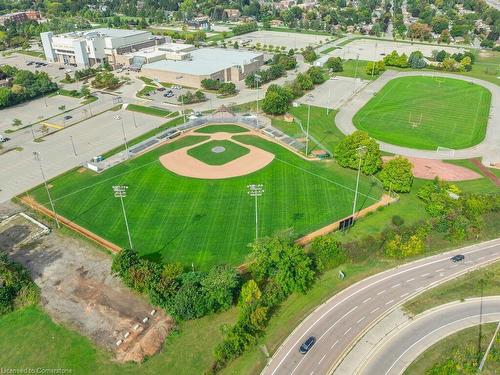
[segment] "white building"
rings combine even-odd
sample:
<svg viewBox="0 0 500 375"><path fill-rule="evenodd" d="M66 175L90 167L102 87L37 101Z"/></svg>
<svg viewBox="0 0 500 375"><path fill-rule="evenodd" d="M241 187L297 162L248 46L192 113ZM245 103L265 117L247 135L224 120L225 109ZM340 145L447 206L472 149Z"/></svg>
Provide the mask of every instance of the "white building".
<svg viewBox="0 0 500 375"><path fill-rule="evenodd" d="M80 67L89 67L106 62L114 66L117 64L117 56L135 51L141 49L154 46L165 42L165 37L155 37L149 31L101 28L91 30L74 32L56 35L51 32L45 32L40 34L46 58L48 62L57 62L63 64L76 64Z"/></svg>

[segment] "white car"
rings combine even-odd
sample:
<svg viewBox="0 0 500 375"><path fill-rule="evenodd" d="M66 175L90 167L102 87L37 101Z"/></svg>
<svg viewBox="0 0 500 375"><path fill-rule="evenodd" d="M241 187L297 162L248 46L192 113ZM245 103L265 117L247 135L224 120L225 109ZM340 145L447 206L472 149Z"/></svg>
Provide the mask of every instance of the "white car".
<svg viewBox="0 0 500 375"><path fill-rule="evenodd" d="M71 73L72 71L72 69L66 69L65 72L67 73Z"/></svg>

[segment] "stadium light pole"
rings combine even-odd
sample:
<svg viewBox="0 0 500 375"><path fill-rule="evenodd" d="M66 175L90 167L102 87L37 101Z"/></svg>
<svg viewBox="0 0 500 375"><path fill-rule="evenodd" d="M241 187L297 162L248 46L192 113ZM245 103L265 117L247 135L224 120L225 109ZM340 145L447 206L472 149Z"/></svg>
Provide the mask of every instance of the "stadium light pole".
<svg viewBox="0 0 500 375"><path fill-rule="evenodd" d="M77 154L73 138L71 135L69 136L72 146L73 151L75 158L77 155Z"/></svg>
<svg viewBox="0 0 500 375"><path fill-rule="evenodd" d="M374 61L372 65L372 72L371 77L373 81L374 72L375 68L375 62L377 61ZM377 43L375 43L375 49L374 54L376 58L376 53Z"/></svg>
<svg viewBox="0 0 500 375"><path fill-rule="evenodd" d="M260 83L262 78L261 75L257 74L254 74L256 85L256 98L257 96L256 105L256 110L258 114L259 112L259 83Z"/></svg>
<svg viewBox="0 0 500 375"><path fill-rule="evenodd" d="M33 155L35 160L38 161L45 188L48 196L52 211L54 214L54 216L56 223L57 228L60 228L60 226L58 218L52 198L49 190L45 174L43 169L41 156L39 152L35 151L34 150Z"/></svg>
<svg viewBox="0 0 500 375"><path fill-rule="evenodd" d="M308 113L307 120L306 139L306 157L308 156L309 146L309 138L310 120L310 116L311 102L313 98L314 98L312 94L308 94L306 100L308 103Z"/></svg>
<svg viewBox="0 0 500 375"><path fill-rule="evenodd" d="M121 121L121 126L123 137L126 152L126 156L127 160L129 158L129 154L127 141L125 132L123 118L120 116L115 116L115 119Z"/></svg>
<svg viewBox="0 0 500 375"><path fill-rule="evenodd" d="M361 164L363 158L362 158L366 151L366 146L362 146L357 149L358 157L359 155L359 160L357 176L355 192L354 200L353 205L352 216L354 219L355 211L356 213L356 208L358 192L360 174Z"/></svg>
<svg viewBox="0 0 500 375"><path fill-rule="evenodd" d="M255 198L255 238L257 241L258 237L258 197L262 196L264 192L264 188L263 184L252 184L247 186L248 190L248 193L250 196Z"/></svg>
<svg viewBox="0 0 500 375"><path fill-rule="evenodd" d="M125 208L123 198L126 197L126 191L129 187L126 185L115 185L113 186L114 196L116 198L120 198L123 213L129 241L130 249L133 249L133 247L127 217Z"/></svg>
<svg viewBox="0 0 500 375"><path fill-rule="evenodd" d="M357 54L356 62L355 66L354 81L354 90L356 90L356 85L357 73L359 57L359 54Z"/></svg>

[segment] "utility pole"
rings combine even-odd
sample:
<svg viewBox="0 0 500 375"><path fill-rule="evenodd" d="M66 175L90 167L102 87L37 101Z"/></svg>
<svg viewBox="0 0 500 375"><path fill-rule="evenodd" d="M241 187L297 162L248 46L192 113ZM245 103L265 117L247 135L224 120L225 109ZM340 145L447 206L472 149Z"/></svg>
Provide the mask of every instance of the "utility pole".
<svg viewBox="0 0 500 375"><path fill-rule="evenodd" d="M261 75L257 74L254 74L256 85L256 94L257 98L256 103L256 110L258 114L259 112L259 83L260 83L262 78Z"/></svg>
<svg viewBox="0 0 500 375"><path fill-rule="evenodd" d="M183 120L185 124L186 122L185 110L184 105L184 97L181 93L181 97L180 95L181 99L182 107Z"/></svg>
<svg viewBox="0 0 500 375"><path fill-rule="evenodd" d="M364 155L366 151L366 146L362 146L357 149L359 160L357 176L355 192L353 207L352 214L353 220L356 211L356 207L357 201L359 182L361 165L361 163Z"/></svg>
<svg viewBox="0 0 500 375"><path fill-rule="evenodd" d="M126 155L127 160L129 158L129 154L127 141L125 132L123 118L120 116L115 116L114 118L121 121L121 126L124 143L125 147Z"/></svg>
<svg viewBox="0 0 500 375"><path fill-rule="evenodd" d="M371 77L373 81L374 72L375 68L375 65L376 61L373 61L372 68L372 72ZM375 56L376 58L376 53L377 43L375 43Z"/></svg>
<svg viewBox="0 0 500 375"><path fill-rule="evenodd" d="M258 237L258 197L262 196L264 192L264 188L263 184L252 184L247 186L248 190L248 193L250 196L255 198L255 238L257 241Z"/></svg>
<svg viewBox="0 0 500 375"><path fill-rule="evenodd" d="M134 249L133 248L129 227L126 212L125 210L123 198L126 197L126 191L129 187L126 185L115 185L114 187L113 185L114 197L116 198L120 198L123 213L127 232L129 241L130 249Z"/></svg>
<svg viewBox="0 0 500 375"><path fill-rule="evenodd" d="M478 348L478 361L480 357L481 356L482 344L482 325L483 305L483 299L484 285L485 281L482 277L479 281L479 283L481 288L480 303L479 324Z"/></svg>
<svg viewBox="0 0 500 375"><path fill-rule="evenodd" d="M308 114L307 119L306 138L306 149L305 154L307 158L309 151L309 138L310 120L310 116L311 102L313 98L313 96L312 94L308 94L306 99L308 103Z"/></svg>
<svg viewBox="0 0 500 375"><path fill-rule="evenodd" d="M42 160L39 152L35 151L34 150L33 155L35 160L38 161L45 188L48 196L52 211L54 214L54 216L56 223L57 228L60 228L60 226L57 214L55 210L55 207L50 193L46 179L42 164Z"/></svg>
<svg viewBox="0 0 500 375"><path fill-rule="evenodd" d="M328 104L330 104L331 98L331 88L329 88L328 93ZM329 107L327 104L327 117L329 114Z"/></svg>
<svg viewBox="0 0 500 375"><path fill-rule="evenodd" d="M135 112L133 111L131 111L132 113L134 123L134 127L137 128L136 118L135 116Z"/></svg>
<svg viewBox="0 0 500 375"><path fill-rule="evenodd" d="M69 137L71 142L74 154L74 156L77 156L77 154L75 146L73 139L74 138L70 135Z"/></svg>
<svg viewBox="0 0 500 375"><path fill-rule="evenodd" d="M356 90L356 85L357 75L357 71L359 58L359 54L357 54L356 62L355 66L354 83L354 90Z"/></svg>

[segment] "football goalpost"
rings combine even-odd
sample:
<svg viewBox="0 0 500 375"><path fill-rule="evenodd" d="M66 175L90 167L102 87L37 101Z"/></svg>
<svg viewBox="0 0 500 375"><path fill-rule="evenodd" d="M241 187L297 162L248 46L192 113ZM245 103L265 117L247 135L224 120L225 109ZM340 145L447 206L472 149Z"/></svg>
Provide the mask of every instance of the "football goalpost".
<svg viewBox="0 0 500 375"><path fill-rule="evenodd" d="M434 75L433 77L435 81L438 85L438 87L441 87L441 84L445 82L445 78L443 77L438 76Z"/></svg>
<svg viewBox="0 0 500 375"><path fill-rule="evenodd" d="M438 146L436 150L436 151L442 153L446 153L447 155L445 156L454 157L455 153L456 150L454 149Z"/></svg>
<svg viewBox="0 0 500 375"><path fill-rule="evenodd" d="M408 120L409 126L410 124L412 128L415 128L420 126L422 122L423 115L421 112L419 117L418 115L414 117L413 117L411 112L410 111Z"/></svg>

